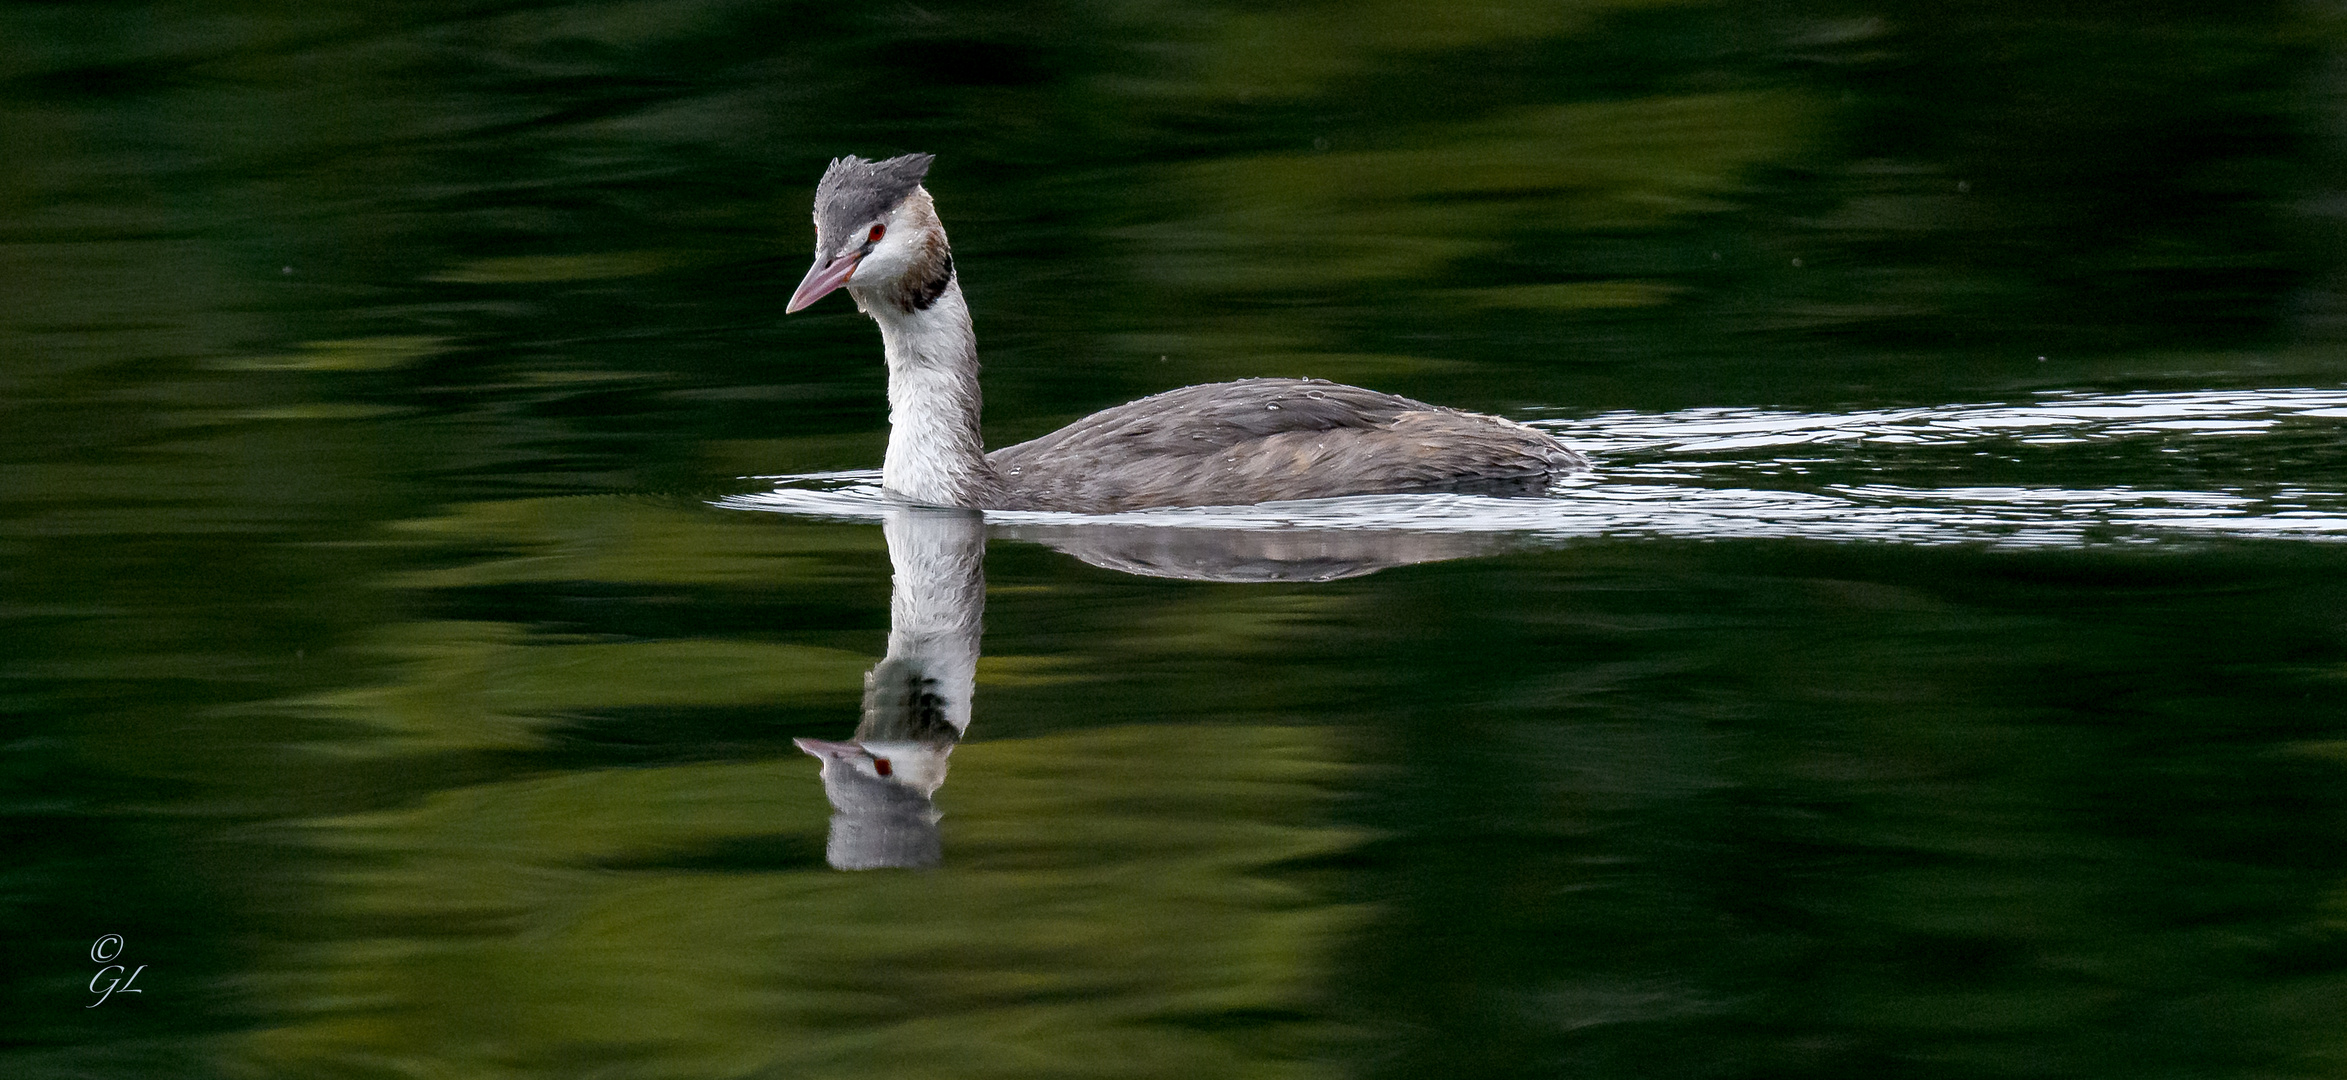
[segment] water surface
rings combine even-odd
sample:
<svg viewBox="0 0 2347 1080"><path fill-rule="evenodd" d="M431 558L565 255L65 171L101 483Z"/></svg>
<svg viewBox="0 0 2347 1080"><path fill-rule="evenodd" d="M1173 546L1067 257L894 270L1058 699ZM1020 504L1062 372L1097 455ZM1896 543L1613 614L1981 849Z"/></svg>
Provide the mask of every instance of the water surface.
<svg viewBox="0 0 2347 1080"><path fill-rule="evenodd" d="M0 11L0 698L8 1076L2313 1076L2340 1072L2347 716L2347 253L2338 224L2340 28L2314 8L1779 6L1598 2L1555 5L779 7L733 4L17 5ZM1415 495L1112 515L996 514L950 544L984 599L966 706L919 869L842 870L833 805L799 739L849 740L929 625L873 474L886 424L875 334L843 301L781 318L808 251L807 196L829 156L926 151L985 349L989 442L1001 446L1137 395L1214 377L1311 374L1534 421L1599 463L1546 499ZM98 999L104 934L139 991Z"/></svg>

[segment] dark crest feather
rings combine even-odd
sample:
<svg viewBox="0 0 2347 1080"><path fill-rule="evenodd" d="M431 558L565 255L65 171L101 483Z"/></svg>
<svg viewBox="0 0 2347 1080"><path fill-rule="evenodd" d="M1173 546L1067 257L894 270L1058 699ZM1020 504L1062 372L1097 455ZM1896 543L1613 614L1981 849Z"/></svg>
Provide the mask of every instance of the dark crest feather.
<svg viewBox="0 0 2347 1080"><path fill-rule="evenodd" d="M819 245L827 245L881 217L910 195L921 183L935 156L918 152L875 162L851 155L834 159L819 182L814 203Z"/></svg>

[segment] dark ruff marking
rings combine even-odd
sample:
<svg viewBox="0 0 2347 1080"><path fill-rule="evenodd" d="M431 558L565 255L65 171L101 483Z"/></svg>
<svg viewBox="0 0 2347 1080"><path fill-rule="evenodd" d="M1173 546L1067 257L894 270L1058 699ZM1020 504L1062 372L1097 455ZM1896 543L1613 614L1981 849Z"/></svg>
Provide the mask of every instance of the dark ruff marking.
<svg viewBox="0 0 2347 1080"><path fill-rule="evenodd" d="M854 735L858 741L914 741L942 747L955 745L962 735L949 720L948 708L951 703L939 690L940 680L921 672L914 661L903 657L889 657L866 674L862 719Z"/></svg>
<svg viewBox="0 0 2347 1080"><path fill-rule="evenodd" d="M941 235L932 232L928 237L923 261L913 267L903 279L891 300L906 314L930 308L954 280L955 268L950 251Z"/></svg>

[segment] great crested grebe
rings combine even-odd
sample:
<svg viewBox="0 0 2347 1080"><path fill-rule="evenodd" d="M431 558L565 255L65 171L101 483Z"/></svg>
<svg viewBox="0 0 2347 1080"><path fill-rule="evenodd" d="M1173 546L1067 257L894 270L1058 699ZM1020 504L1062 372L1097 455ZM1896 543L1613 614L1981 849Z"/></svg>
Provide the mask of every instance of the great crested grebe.
<svg viewBox="0 0 2347 1080"><path fill-rule="evenodd" d="M1537 489L1551 478L1588 468L1585 458L1545 433L1511 421L1317 379L1261 378L1182 387L1095 413L1049 434L987 454L982 443L975 335L944 230L922 182L934 156L913 154L875 162L852 156L832 160L817 188L813 214L817 237L815 262L785 310L794 313L841 286L880 327L887 366L891 429L881 475L887 491L918 504L974 508L1109 512L1147 507L1225 505L1364 494L1459 489Z"/></svg>

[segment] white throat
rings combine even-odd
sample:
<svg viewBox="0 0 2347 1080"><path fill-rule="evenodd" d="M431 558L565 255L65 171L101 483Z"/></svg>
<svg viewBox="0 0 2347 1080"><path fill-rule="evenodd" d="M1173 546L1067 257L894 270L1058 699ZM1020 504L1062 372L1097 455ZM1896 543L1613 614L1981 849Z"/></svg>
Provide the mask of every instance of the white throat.
<svg viewBox="0 0 2347 1080"><path fill-rule="evenodd" d="M880 326L887 368L891 429L883 464L883 487L900 497L924 505L984 507L996 481L985 461L979 423L981 407L974 329L958 282L951 282L928 308L907 312L879 297L868 298L852 287L858 303Z"/></svg>
<svg viewBox="0 0 2347 1080"><path fill-rule="evenodd" d="M934 685L945 719L959 735L970 723L985 594L983 518L978 514L898 509L884 519L883 530L892 562L891 623L886 657L905 663Z"/></svg>
<svg viewBox="0 0 2347 1080"><path fill-rule="evenodd" d="M891 599L891 626L886 657L866 675L864 711L854 739L871 755L889 760L893 782L929 796L944 780L950 754L970 723L984 601L984 524L982 516L971 511L893 507L884 519L883 528L894 572Z"/></svg>

